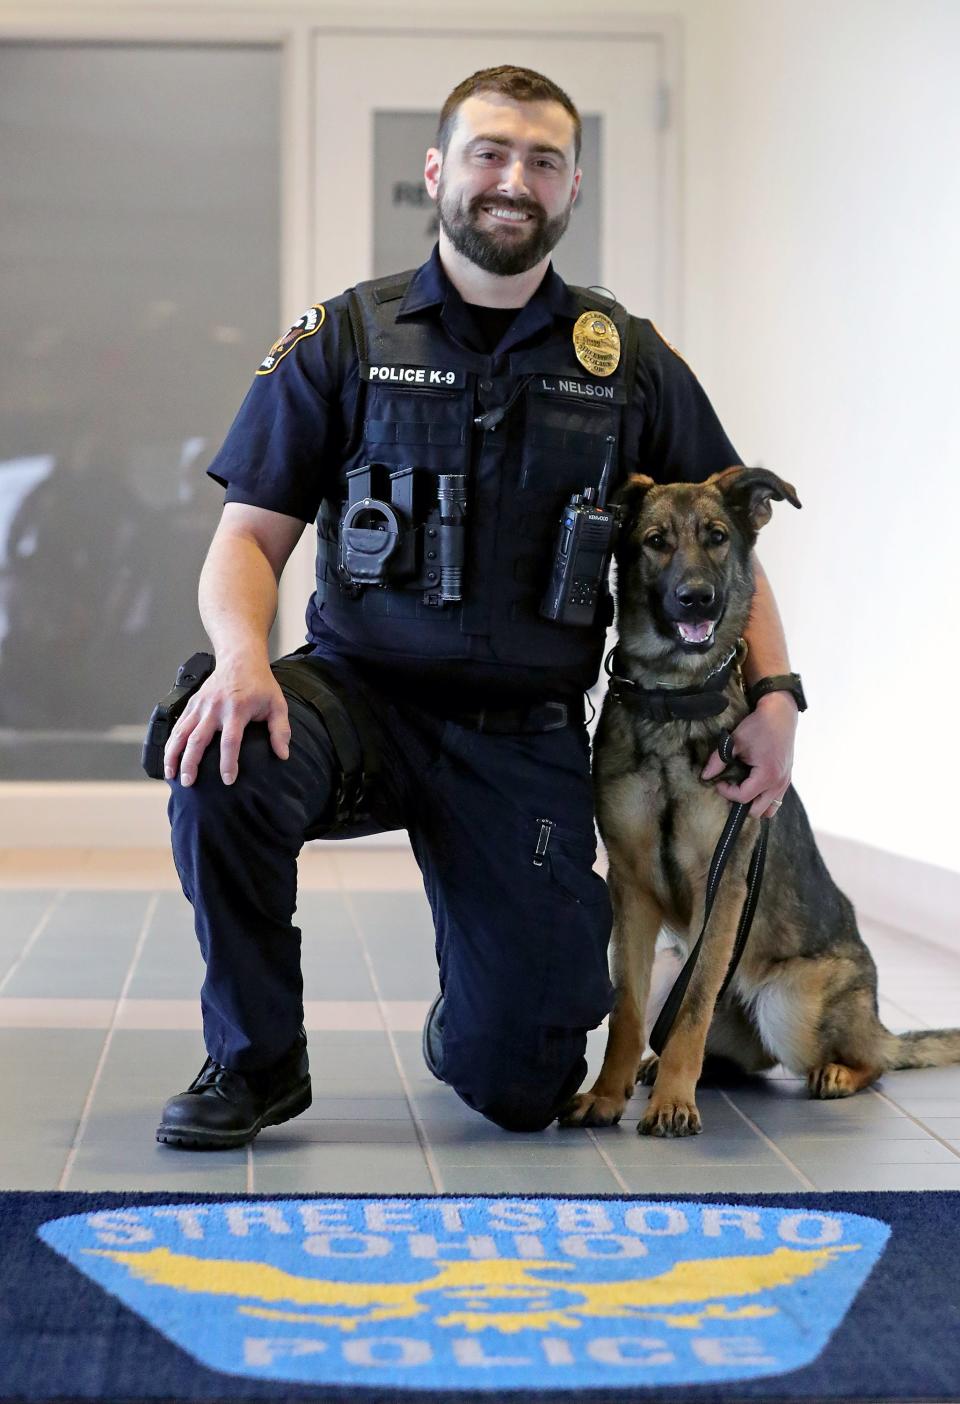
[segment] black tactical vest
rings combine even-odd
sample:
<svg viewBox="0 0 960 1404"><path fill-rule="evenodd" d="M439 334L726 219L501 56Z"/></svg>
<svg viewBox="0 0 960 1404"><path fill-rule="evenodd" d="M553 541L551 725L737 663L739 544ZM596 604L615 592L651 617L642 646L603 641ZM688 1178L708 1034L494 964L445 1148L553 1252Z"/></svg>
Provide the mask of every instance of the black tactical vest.
<svg viewBox="0 0 960 1404"><path fill-rule="evenodd" d="M611 436L616 440L612 481L616 483L622 417L627 397L627 317L597 293L571 288L579 310L602 309L616 321L623 351L617 371L603 379L591 375L576 361L570 322L559 320L546 343L491 357L456 344L434 317L397 320L396 315L411 275L362 283L351 293L361 375L356 433L340 472L343 485L348 471L370 462L468 475L464 601L439 607L424 604L421 592L395 587L366 586L358 594L342 587L338 577L338 527L345 503L324 503L318 518L317 603L321 621L356 646L410 658L463 659L478 655L470 640L480 635L495 658L512 665L556 666L568 681L587 688L595 680L613 610L608 590L604 587L593 627L563 625L541 618L539 608L550 574L562 508L573 493L598 484ZM476 419L515 397L510 409L495 428L477 426Z"/></svg>

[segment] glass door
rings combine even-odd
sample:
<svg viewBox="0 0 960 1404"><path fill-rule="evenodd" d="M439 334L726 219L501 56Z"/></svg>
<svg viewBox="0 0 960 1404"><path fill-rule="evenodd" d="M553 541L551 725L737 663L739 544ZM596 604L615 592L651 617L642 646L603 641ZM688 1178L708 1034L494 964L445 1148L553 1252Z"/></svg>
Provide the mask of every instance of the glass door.
<svg viewBox="0 0 960 1404"><path fill-rule="evenodd" d="M204 473L280 323L280 50L270 45L46 44L0 43L0 181L6 210L0 226L0 627L0 777L4 780L144 780L139 761L145 722L156 699L171 686L179 662L207 643L196 606L199 570L220 514L222 494Z"/></svg>

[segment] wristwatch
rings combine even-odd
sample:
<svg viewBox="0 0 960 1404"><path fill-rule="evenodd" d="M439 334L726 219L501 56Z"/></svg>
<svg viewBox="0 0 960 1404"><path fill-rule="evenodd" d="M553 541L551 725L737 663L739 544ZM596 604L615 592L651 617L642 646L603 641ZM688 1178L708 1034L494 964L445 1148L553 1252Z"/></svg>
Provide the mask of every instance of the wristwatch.
<svg viewBox="0 0 960 1404"><path fill-rule="evenodd" d="M794 672L789 674L767 676L746 687L745 694L750 707L754 709L760 698L774 691L787 691L793 695L799 712L806 711L807 705L800 676Z"/></svg>

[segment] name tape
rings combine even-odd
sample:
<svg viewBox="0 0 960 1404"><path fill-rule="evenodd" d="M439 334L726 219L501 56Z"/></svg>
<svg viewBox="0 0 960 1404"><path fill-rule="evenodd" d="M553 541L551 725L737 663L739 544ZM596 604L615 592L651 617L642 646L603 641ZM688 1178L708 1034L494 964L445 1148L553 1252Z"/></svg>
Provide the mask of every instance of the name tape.
<svg viewBox="0 0 960 1404"><path fill-rule="evenodd" d="M588 381L575 378L564 378L544 376L534 376L531 387L536 393L575 399L579 398L602 402L621 404L626 403L626 392L623 386L606 383Z"/></svg>

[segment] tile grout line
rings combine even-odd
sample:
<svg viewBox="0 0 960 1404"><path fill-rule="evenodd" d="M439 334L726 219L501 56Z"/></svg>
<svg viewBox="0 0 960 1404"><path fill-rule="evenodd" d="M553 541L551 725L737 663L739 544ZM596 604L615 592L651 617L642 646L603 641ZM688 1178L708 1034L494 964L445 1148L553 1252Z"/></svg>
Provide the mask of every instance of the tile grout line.
<svg viewBox="0 0 960 1404"><path fill-rule="evenodd" d="M48 905L28 936L26 941L19 954L0 981L0 994L8 982L24 961L39 938L66 894L66 889L59 889Z"/></svg>
<svg viewBox="0 0 960 1404"><path fill-rule="evenodd" d="M0 1028L26 1028L52 1030L71 1029L108 1028L110 1023L92 1024L80 1012L84 1006L92 1003L112 1006L112 1000L92 1000L74 996L54 997L34 996L21 998L0 995ZM124 1029L130 1031L198 1031L201 1027L197 998L163 997L148 997L125 998L123 1011ZM358 1026L348 1015L346 1022L339 1008L345 1004L357 1007L355 1013L365 1015L368 1009L377 1012L378 1021L382 1016L375 998L366 1000L349 1000L313 1001L314 1031L337 1032L353 1030ZM31 1017L29 1022L5 1021L7 1012L13 1007L23 1008L32 1015L50 1005L54 1000L58 1008L66 1011L53 1019L48 1012L46 1019ZM188 1023L178 1022L175 1017L184 1006L197 1013L197 1019ZM337 1012L328 1016L323 1009L328 1005L334 1006ZM381 1024L377 1022L370 1031L381 1031ZM149 1006L149 1013L142 1013L144 1005Z"/></svg>
<svg viewBox="0 0 960 1404"><path fill-rule="evenodd" d="M342 886L341 891L362 955L375 996L379 1012L388 1040L419 1143L436 1192L442 1194L444 1187L442 1174L431 1147L401 1060L394 1035L388 1020L385 1005L370 955L353 902L350 890Z"/></svg>
<svg viewBox="0 0 960 1404"><path fill-rule="evenodd" d="M601 1145L594 1130L586 1128L588 1137L594 1145L601 1159L609 1170L619 1188L629 1194L630 1188L607 1152Z"/></svg>
<svg viewBox="0 0 960 1404"><path fill-rule="evenodd" d="M132 981L142 950L159 902L159 893L152 893L149 898L131 960L124 982L116 1001L110 1025L107 1031L90 1087L88 1091L60 1179L57 1186L58 1191L65 1191L91 1112L94 1098L118 1022L119 1012Z"/></svg>
<svg viewBox="0 0 960 1404"><path fill-rule="evenodd" d="M734 1111L751 1129L800 1180L805 1189L816 1190L817 1186L746 1113L739 1108L722 1088L718 1089L722 1097Z"/></svg>
<svg viewBox="0 0 960 1404"><path fill-rule="evenodd" d="M960 1159L960 1150L931 1129L921 1120L907 1109L874 1087L867 1089L881 1101L893 1108L926 1132L928 1136L949 1150L954 1157Z"/></svg>

